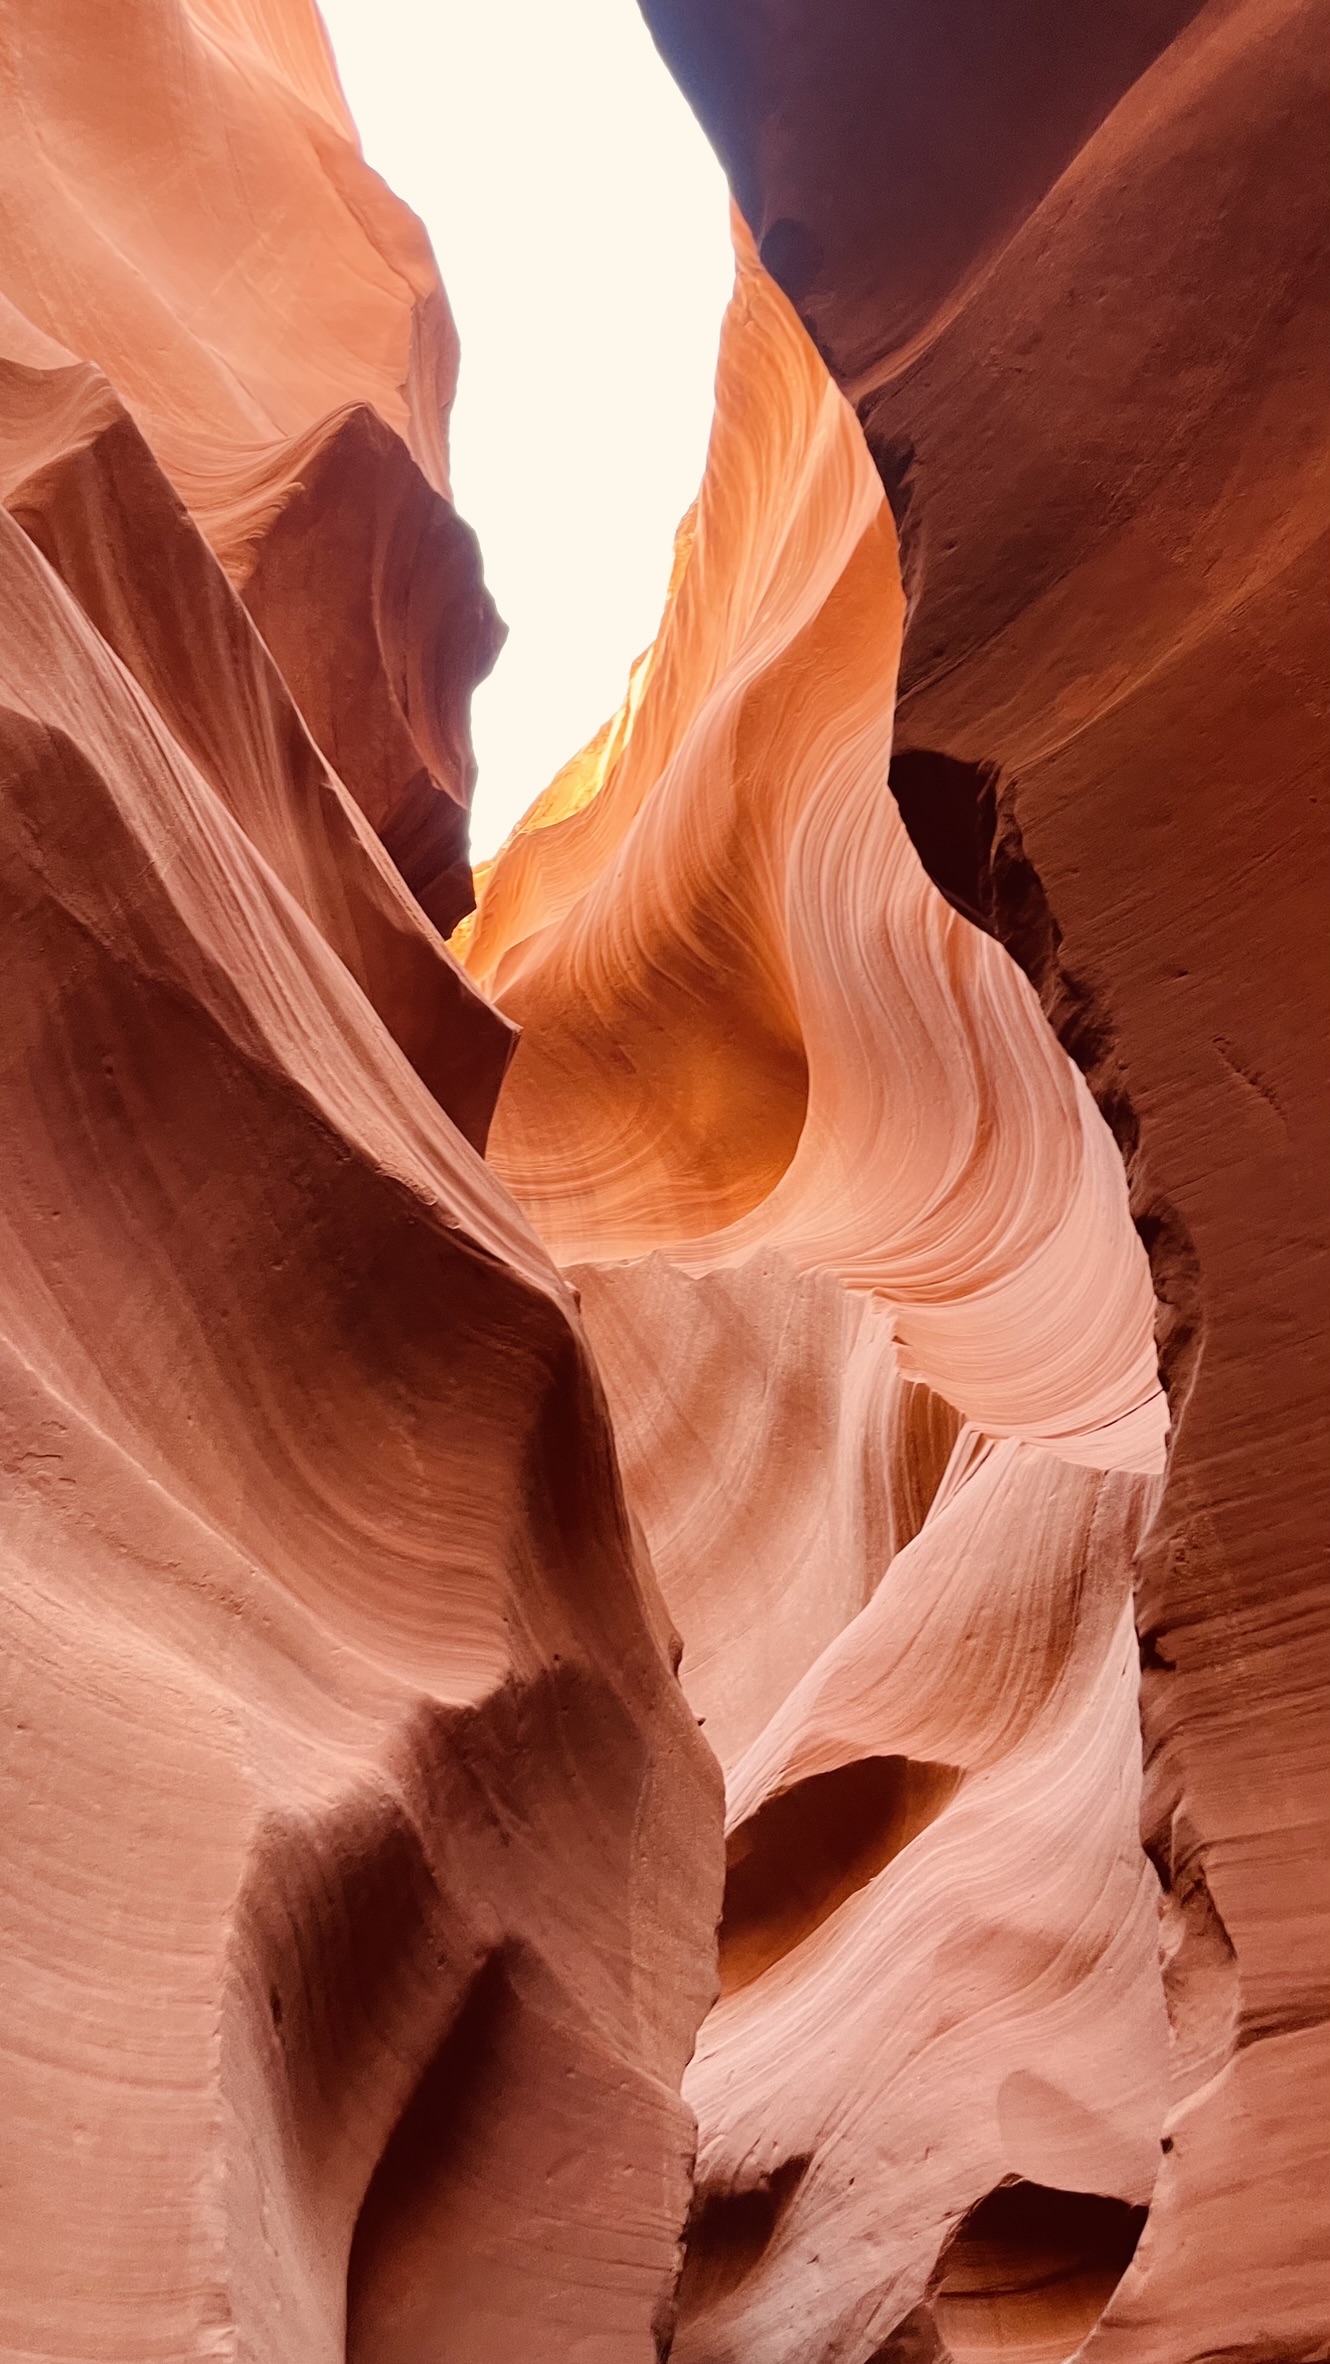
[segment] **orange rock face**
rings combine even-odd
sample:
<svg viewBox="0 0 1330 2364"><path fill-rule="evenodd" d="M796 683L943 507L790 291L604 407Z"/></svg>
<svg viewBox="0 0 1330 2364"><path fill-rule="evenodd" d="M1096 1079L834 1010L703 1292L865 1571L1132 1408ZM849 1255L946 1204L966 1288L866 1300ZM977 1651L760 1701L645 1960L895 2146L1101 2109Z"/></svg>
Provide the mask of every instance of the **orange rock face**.
<svg viewBox="0 0 1330 2364"><path fill-rule="evenodd" d="M1325 651L1323 457L1306 405L1324 190L1308 166L1321 69L1311 6L1049 8L647 5L652 27L724 156L741 210L706 478L678 537L666 613L617 714L545 791L471 894L467 701L502 637L446 476L456 339L424 233L363 163L308 0L132 0L0 5L0 601L5 996L3 1313L5 2174L0 2347L28 2360L236 2356L361 2364L1063 2364L1082 2351L1138 2364L1317 2364L1330 2338L1324 2255L1324 1592L1314 1585L1319 1220L1311 1088Z"/></svg>
<svg viewBox="0 0 1330 2364"><path fill-rule="evenodd" d="M926 878L883 778L890 755L903 604L892 515L853 416L741 232L741 272L721 351L716 425L700 502L682 532L667 619L608 745L584 759L590 798L571 809L566 780L528 819L487 876L465 956L525 1034L492 1137L492 1159L560 1257L631 1256L665 1243L694 1271L730 1267L767 1248L891 1303L904 1374L934 1386L990 1434L1018 1433L1108 1466L1158 1468L1166 1416L1156 1374L1147 1265L1129 1224L1122 1164L1079 1076L1050 1035L1030 986L998 946L957 914Z"/></svg>
<svg viewBox="0 0 1330 2364"><path fill-rule="evenodd" d="M718 144L760 246L855 408L899 518L911 612L901 664L893 766L905 815L935 879L966 896L1022 963L1114 1126L1151 1263L1174 1420L1165 1493L1136 1563L1146 1781L1141 1831L1161 1881L1163 1942L1177 2091L1146 2238L1093 2346L1132 2356L1319 2355L1327 2348L1326 2088L1327 1812L1325 1029L1327 562L1324 372L1330 224L1317 154L1327 105L1325 10L1318 5L1103 9L1079 19L1031 0L994 13L960 0L930 12L844 0L816 14L758 6L724 19L693 0L648 0L647 15Z"/></svg>
<svg viewBox="0 0 1330 2364"><path fill-rule="evenodd" d="M610 1399L624 1478L684 1647L681 1679L727 1772L728 1866L716 2004L684 2086L699 2118L699 2154L674 2354L695 2364L869 2359L907 2322L930 2351L996 2344L1033 2357L1071 2354L1130 2263L1153 2188L1171 2074L1158 1942L1158 1883L1142 1849L1132 1557L1157 1499L1164 1438L1148 1269L1111 1134L1011 957L929 881L887 784L903 611L895 523L856 421L739 225L739 283L721 347L716 426L700 500L681 534L667 619L615 725L532 813L485 878L465 957L523 1029L491 1135L491 1158L573 1276Z"/></svg>

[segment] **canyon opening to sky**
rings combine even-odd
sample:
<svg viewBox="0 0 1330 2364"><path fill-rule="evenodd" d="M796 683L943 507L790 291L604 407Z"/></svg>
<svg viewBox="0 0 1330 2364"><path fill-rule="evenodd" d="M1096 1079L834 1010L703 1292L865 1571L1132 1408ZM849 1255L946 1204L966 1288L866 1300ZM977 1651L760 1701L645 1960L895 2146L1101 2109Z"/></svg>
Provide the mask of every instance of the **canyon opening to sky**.
<svg viewBox="0 0 1330 2364"><path fill-rule="evenodd" d="M488 580L510 634L492 675L476 689L471 718L478 763L471 829L473 857L487 860L540 791L618 704L632 663L652 640L666 593L673 535L701 480L710 425L719 327L733 279L726 181L635 6L616 0L494 0L474 9L450 0L330 0L324 12L343 85L369 161L414 208L448 262L447 285L465 356L449 426L454 497L479 536Z"/></svg>
<svg viewBox="0 0 1330 2364"><path fill-rule="evenodd" d="M0 2358L66 2364L1322 2364L1330 2349L1326 1470L1327 570L1328 0L581 0L572 8L279 0L0 0L0 882L4 886L0 1370L3 1687Z"/></svg>

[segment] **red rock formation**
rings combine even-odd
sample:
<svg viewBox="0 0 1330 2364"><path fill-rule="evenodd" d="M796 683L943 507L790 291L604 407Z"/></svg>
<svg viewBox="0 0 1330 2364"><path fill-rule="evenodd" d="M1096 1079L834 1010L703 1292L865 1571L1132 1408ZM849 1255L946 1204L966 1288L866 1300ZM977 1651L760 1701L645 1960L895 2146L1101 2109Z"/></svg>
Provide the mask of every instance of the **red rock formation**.
<svg viewBox="0 0 1330 2364"><path fill-rule="evenodd" d="M626 1482L684 1646L682 1679L726 1768L730 1867L720 1939L721 1995L684 2088L699 2114L698 2176L675 2353L698 2364L867 2359L906 2317L936 2347L950 2321L942 2264L952 2233L1009 2177L1129 2213L1150 2201L1168 2076L1154 1876L1143 1853L1129 1565L1161 1459L1148 1278L1113 1140L1010 957L929 883L886 785L902 604L891 515L854 418L740 231L740 282L721 348L716 426L700 500L681 537L667 619L614 727L538 804L486 876L465 954L524 1028L495 1122L490 1154L574 1276L608 1390ZM1068 2267L1067 2322L1088 2330L1131 2253L1111 2273Z"/></svg>
<svg viewBox="0 0 1330 2364"><path fill-rule="evenodd" d="M764 253L859 412L878 477L792 317L745 262L723 350L708 480L681 536L667 617L616 721L539 803L486 878L464 957L525 1029L492 1142L495 1161L578 1280L614 1408L625 1472L685 1644L684 1679L727 1763L731 1858L719 2003L688 2079L702 2138L677 2352L702 2364L978 2353L1063 2357L1087 2335L1147 2355L1317 2355L1328 2333L1315 2073L1323 2055L1324 1751L1309 1711L1324 1695L1324 1596L1313 1584L1311 1289L1325 1261L1312 1209L1311 907L1325 872L1313 757L1325 747L1322 442L1306 414L1310 263L1324 253L1323 188L1289 181L1313 120L1305 12L1114 13L1040 51L1037 8L985 68L982 26L912 28L904 9L722 15L661 1L648 12L719 143ZM1013 1456L999 1514L994 1461L961 1457L913 1542L866 1493L854 1453L904 1380L928 1385ZM1128 1182L1177 1431L1159 1515L1127 1470L1153 1470L1142 1254L1128 1227ZM864 1390L862 1313L801 1298L798 1271L885 1299L899 1346ZM1033 1560L1055 1584L1058 1673L1027 1661L1030 1603L999 1572ZM1050 1756L985 1759L981 1794L966 1719L1030 1715ZM1272 1373L1255 1426L1249 1378L1267 1252L1292 1300L1262 1349ZM1134 1560L1149 1782L1138 1809L1137 1675L1119 1625ZM1253 979L1247 865L1268 842L1267 950ZM901 527L908 619L894 714L900 599L880 485ZM1103 1124L999 944L1018 962L1101 1105ZM801 1374L809 1417L792 1445L786 1374ZM958 1866L976 1857L996 1884L993 1907ZM1247 1117L1219 1110L1245 1073Z"/></svg>
<svg viewBox="0 0 1330 2364"><path fill-rule="evenodd" d="M447 920L463 898L439 885L470 786L464 700L494 633L470 541L443 494L448 315L423 238L357 158L312 10L137 1L116 11L19 5L3 12L7 304L0 378L0 831L5 953L1 1309L5 1686L2 2349L29 2357L432 2357L446 2327L455 2354L646 2361L670 2297L693 2138L678 2083L709 1993L720 1874L719 1780L671 1674L669 1627L625 1512L603 1403L570 1291L478 1154L513 1033L467 982L403 877Z"/></svg>
<svg viewBox="0 0 1330 2364"><path fill-rule="evenodd" d="M1049 1034L1030 988L999 948L949 908L925 878L882 779L889 756L902 605L891 515L855 423L789 309L741 243L741 278L722 344L716 425L702 495L682 537L668 617L615 735L613 757L588 752L588 801L557 782L488 872L465 957L526 1031L492 1139L493 1160L560 1256L631 1255L665 1241L694 1270L737 1263L765 1244L891 1300L907 1375L933 1385L993 1434L1021 1433L1104 1463L1157 1467L1163 1427L1145 1262L1128 1226L1122 1168L1081 1080Z"/></svg>
<svg viewBox="0 0 1330 2364"><path fill-rule="evenodd" d="M4 292L26 321L105 373L252 608L317 740L386 842L425 909L446 932L470 906L465 817L474 773L465 719L471 686L491 665L503 635L481 581L475 541L448 504L446 423L456 379L457 336L423 228L362 161L316 13L306 0L139 0L118 12L113 42L95 0L13 3L5 10Z"/></svg>
<svg viewBox="0 0 1330 2364"><path fill-rule="evenodd" d="M1148 2250L1096 2344L1134 2355L1322 2354L1327 2336L1323 2147L1327 1950L1325 1723L1324 962L1327 625L1324 360L1326 345L1326 12L1316 4L1054 11L1033 0L996 14L969 5L716 13L687 0L648 0L647 13L724 154L754 232L853 402L901 518L911 596L896 737L944 793L945 762L997 781L997 837L972 796L982 898L1093 1081L1127 1155L1137 1216L1152 1257L1176 1421L1167 1490L1137 1571L1148 1777L1143 1829L1162 1881L1173 2035L1192 2088L1169 2122Z"/></svg>
<svg viewBox="0 0 1330 2364"><path fill-rule="evenodd" d="M1330 2331L1319 2243L1318 1697L1325 1608L1311 1581L1315 1281L1311 973L1324 445L1306 422L1323 191L1305 165L1321 72L1307 0L1147 0L1074 19L1046 2L647 8L729 166L744 222L705 484L679 535L666 614L617 715L538 800L469 901L467 700L501 632L446 485L455 338L424 234L363 164L308 0L1 0L0 771L6 942L4 1355L6 2144L0 2345L28 2359L249 2356L456 2364L1062 2364L1073 2355L1316 2364Z"/></svg>

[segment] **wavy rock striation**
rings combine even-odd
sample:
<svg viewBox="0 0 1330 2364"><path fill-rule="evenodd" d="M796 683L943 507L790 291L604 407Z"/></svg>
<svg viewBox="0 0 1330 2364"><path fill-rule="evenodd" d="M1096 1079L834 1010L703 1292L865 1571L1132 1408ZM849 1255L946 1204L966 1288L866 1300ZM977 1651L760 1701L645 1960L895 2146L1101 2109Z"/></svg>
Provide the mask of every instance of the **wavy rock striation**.
<svg viewBox="0 0 1330 2364"><path fill-rule="evenodd" d="M1128 1220L1121 1164L1081 1079L1051 1037L1029 985L998 946L960 918L924 875L893 800L884 794L903 608L892 516L852 415L740 230L740 277L721 347L715 428L701 497L681 536L667 620L604 750L588 750L583 801L560 780L487 873L464 957L525 1032L492 1140L493 1161L561 1257L632 1255L664 1243L692 1270L729 1267L768 1247L891 1303L906 1375L931 1385L992 1433L1018 1433L1103 1465L1159 1467L1165 1414L1155 1372L1148 1273Z"/></svg>
<svg viewBox="0 0 1330 2364"><path fill-rule="evenodd" d="M1118 1134L1154 1276L1175 1423L1167 1486L1136 1579L1147 1775L1143 1830L1161 1878L1172 2034L1190 2089L1169 2119L1148 2244L1094 2346L1134 2356L1320 2356L1328 2339L1322 2089L1327 2058L1326 1471L1325 970L1319 949L1330 863L1322 782L1330 765L1324 363L1330 234L1321 146L1330 51L1321 0L1107 8L1083 18L1028 0L997 13L960 0L931 11L845 0L817 13L646 0L651 25L717 142L758 243L857 411L900 524L910 601L896 732L908 810L930 778L954 864L969 861L981 912L1026 965ZM916 841L943 885L935 834Z"/></svg>
<svg viewBox="0 0 1330 2364"><path fill-rule="evenodd" d="M502 637L446 476L457 339L424 233L363 163L310 0L0 0L0 851L5 983L0 1380L5 1682L2 2348L43 2364L227 2355L370 2364L1052 2364L1117 2354L1128 2364L1317 2364L1330 2333L1320 2261L1325 1593L1313 1584L1317 1229L1311 902L1322 857L1324 442L1306 426L1325 189L1307 163L1324 80L1313 0L1142 0L1073 19L1044 0L646 6L727 165L741 210L706 477L678 537L665 615L616 715L545 791L472 893L468 700Z"/></svg>
<svg viewBox="0 0 1330 2364"><path fill-rule="evenodd" d="M1128 1604L1130 1558L1152 1481L1073 1467L1010 1441L982 1448L967 1434L922 1531L892 1561L870 1603L825 1650L731 1771L728 1784L729 1872L721 1934L722 1999L708 2021L686 2085L702 2128L688 2286L676 2354L684 2358L872 2356L906 2318L950 2336L937 2288L952 2227L1012 2179L1143 2207L1153 2191L1168 2044L1156 1953L1157 1884L1140 1848L1136 1657ZM757 2258L719 2275L736 2205L778 2188L782 2202Z"/></svg>
<svg viewBox="0 0 1330 2364"><path fill-rule="evenodd" d="M671 2296L693 2139L678 2083L708 1996L721 1877L719 1778L672 1676L670 1628L625 1510L604 1404L571 1292L479 1154L513 1037L436 932L465 908L466 697L497 636L470 537L447 503L442 429L453 359L446 305L420 230L360 162L312 9L137 0L120 10L15 6L3 12L7 303L0 321L0 851L5 949L0 1316L5 1687L2 2349L24 2357L378 2359L465 2355L648 2360Z"/></svg>
<svg viewBox="0 0 1330 2364"><path fill-rule="evenodd" d="M1018 8L995 53L974 10L717 13L659 0L647 12L728 164L765 273L742 225L705 484L680 534L665 620L615 719L536 804L488 874L458 948L524 1034L497 1113L492 1158L578 1286L609 1391L627 1484L684 1641L683 1680L727 1769L728 1872L718 2002L687 2080L701 2141L674 2353L697 2364L856 2364L992 2352L1053 2363L1088 2338L1144 2355L1317 2356L1329 2331L1308 2170L1322 2150L1312 2099L1323 2042L1321 1832L1324 1622L1307 1488L1313 1361L1290 1344L1253 1429L1249 1371L1266 1244L1298 1302L1275 1335L1306 1340L1306 1289L1325 1258L1309 1200L1310 1050L1309 889L1326 872L1310 767L1324 740L1324 611L1309 590L1323 542L1323 447L1305 429L1309 266L1325 244L1323 192L1289 182L1319 93L1306 10L1112 11L1076 32ZM1263 906L1277 982L1256 1014L1242 865L1291 873ZM1222 1157L1218 1056L1252 1097ZM1235 276L1221 278L1206 190L1233 228Z"/></svg>
<svg viewBox="0 0 1330 2364"><path fill-rule="evenodd" d="M535 807L484 879L464 955L523 1029L491 1134L491 1156L575 1280L610 1401L626 1484L684 1646L683 1683L727 1771L728 1872L719 1943L721 1991L684 2086L699 2118L699 2159L673 2353L687 2364L870 2364L906 2325L928 2355L990 2339L1019 2356L1069 2355L1128 2266L1153 2187L1170 2075L1155 1875L1142 1848L1131 1560L1158 1493L1164 1429L1148 1272L1115 1142L1017 965L927 877L887 783L903 608L893 516L853 415L739 226L737 291L721 344L715 428L702 493L681 534L666 619L616 721ZM1024 2266L1005 2254L1041 2209L1054 2227ZM987 2208L1002 2252L985 2295ZM992 2328L1012 2271L1011 2329Z"/></svg>

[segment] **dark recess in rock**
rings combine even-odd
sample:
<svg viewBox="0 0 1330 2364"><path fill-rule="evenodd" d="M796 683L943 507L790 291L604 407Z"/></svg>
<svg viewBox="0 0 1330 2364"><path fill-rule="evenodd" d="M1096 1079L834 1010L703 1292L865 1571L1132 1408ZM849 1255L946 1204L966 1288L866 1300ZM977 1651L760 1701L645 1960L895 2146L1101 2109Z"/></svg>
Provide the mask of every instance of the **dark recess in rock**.
<svg viewBox="0 0 1330 2364"><path fill-rule="evenodd" d="M867 1757L810 1778L770 1798L729 1836L725 1901L719 1936L721 1989L724 1994L750 1981L798 1944L889 1863L947 1804L963 1778L957 1768L893 1757Z"/></svg>

